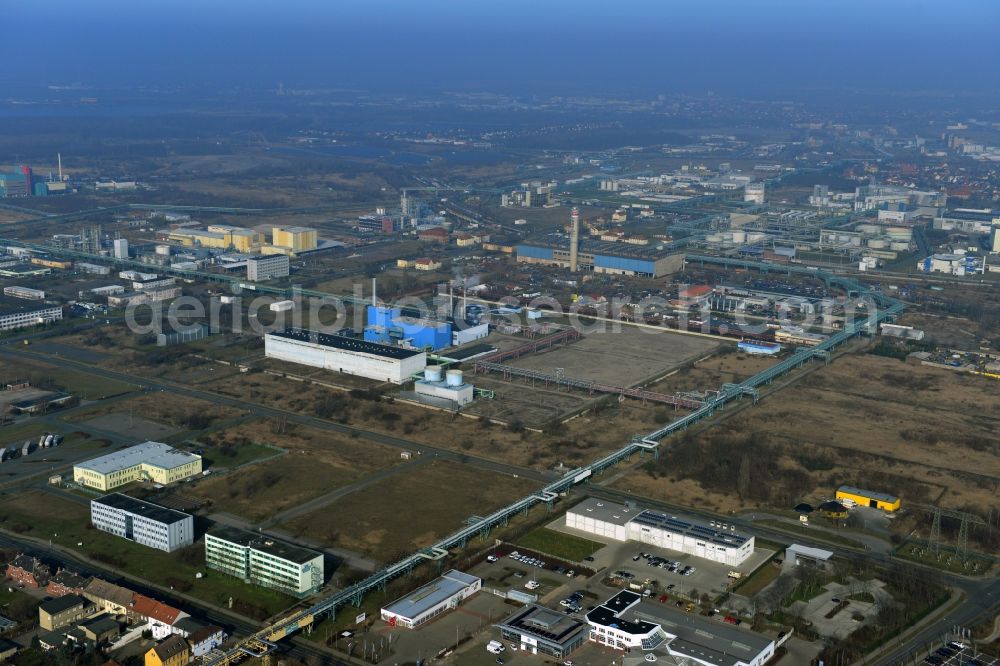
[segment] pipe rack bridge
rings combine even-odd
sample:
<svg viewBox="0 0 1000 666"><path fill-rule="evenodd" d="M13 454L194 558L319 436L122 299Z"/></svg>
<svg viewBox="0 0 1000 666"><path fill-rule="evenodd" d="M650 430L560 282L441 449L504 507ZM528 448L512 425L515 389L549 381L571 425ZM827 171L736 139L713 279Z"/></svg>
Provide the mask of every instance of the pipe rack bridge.
<svg viewBox="0 0 1000 666"><path fill-rule="evenodd" d="M365 594L373 590L382 589L394 578L407 574L423 562L444 560L451 548L464 547L470 539L486 536L492 528L506 524L514 516L542 503L552 507L559 494L635 454L648 452L656 455L662 439L712 415L728 403L748 396L757 401L759 387L815 358L823 358L828 361L832 350L856 336L873 334L881 322L892 319L904 310L903 304L888 296L874 291L850 278L794 266L783 266L706 256L692 256L687 259L693 263L712 264L775 272L799 272L811 275L856 296L869 298L872 306L865 319L846 322L842 330L814 347L801 348L784 360L739 384L728 384L696 410L644 436L637 436L622 448L590 464L572 471L542 489L466 526L429 547L417 552L346 588L317 602L312 606L280 620L241 641L229 650L205 659L204 666L227 666L247 656L260 656L274 649L276 642L312 624L323 616L333 616L338 608L348 604L359 605Z"/></svg>

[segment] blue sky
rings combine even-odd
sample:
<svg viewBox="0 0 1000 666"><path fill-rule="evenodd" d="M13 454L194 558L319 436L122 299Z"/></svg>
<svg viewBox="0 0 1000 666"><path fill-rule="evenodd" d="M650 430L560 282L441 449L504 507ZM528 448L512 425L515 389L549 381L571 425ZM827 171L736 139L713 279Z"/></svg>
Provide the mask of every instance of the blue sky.
<svg viewBox="0 0 1000 666"><path fill-rule="evenodd" d="M1000 2L993 0L962 1L892 0L511 0L506 2L387 0L241 0L50 0L45 3L9 4L0 33L0 57L29 59L22 67L4 67L0 83L83 81L99 85L147 83L268 86L276 84L408 89L502 89L514 92L582 92L694 91L741 92L756 88L774 93L820 87L857 87L875 90L939 89L959 92L1000 86L1000 47L994 33L1000 24Z"/></svg>

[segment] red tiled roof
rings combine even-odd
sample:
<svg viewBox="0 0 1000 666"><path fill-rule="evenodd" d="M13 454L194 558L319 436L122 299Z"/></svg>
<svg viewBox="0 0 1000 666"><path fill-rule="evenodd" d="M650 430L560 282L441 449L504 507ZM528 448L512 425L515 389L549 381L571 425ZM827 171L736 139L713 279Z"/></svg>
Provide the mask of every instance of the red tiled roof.
<svg viewBox="0 0 1000 666"><path fill-rule="evenodd" d="M133 599L132 610L137 614L151 618L164 624L171 625L177 620L182 611L166 604L140 594L136 594Z"/></svg>

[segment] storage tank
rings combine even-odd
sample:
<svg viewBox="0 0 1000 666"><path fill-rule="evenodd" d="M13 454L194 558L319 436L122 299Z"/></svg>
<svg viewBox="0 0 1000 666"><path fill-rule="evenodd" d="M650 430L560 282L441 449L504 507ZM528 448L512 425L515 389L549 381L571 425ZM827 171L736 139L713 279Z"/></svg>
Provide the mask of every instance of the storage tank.
<svg viewBox="0 0 1000 666"><path fill-rule="evenodd" d="M864 234L872 234L872 235L880 233L881 229L880 225L868 224L860 224L854 229L857 231Z"/></svg>
<svg viewBox="0 0 1000 666"><path fill-rule="evenodd" d="M746 242L751 243L759 242L765 238L766 234L759 232L749 232L746 236Z"/></svg>
<svg viewBox="0 0 1000 666"><path fill-rule="evenodd" d="M888 241L881 239L873 239L868 241L867 246L873 249L884 249L888 247Z"/></svg>
<svg viewBox="0 0 1000 666"><path fill-rule="evenodd" d="M714 234L711 234L706 237L706 241L712 243L718 243L723 241L723 235L718 233Z"/></svg>
<svg viewBox="0 0 1000 666"><path fill-rule="evenodd" d="M742 231L732 231L732 242L735 244L745 244L747 236L746 232Z"/></svg>
<svg viewBox="0 0 1000 666"><path fill-rule="evenodd" d="M437 382L441 381L441 366L433 365L425 366L424 375L424 379L429 382Z"/></svg>
<svg viewBox="0 0 1000 666"><path fill-rule="evenodd" d="M896 251L907 251L909 248L909 242L903 241L895 241L890 243L890 249Z"/></svg>
<svg viewBox="0 0 1000 666"><path fill-rule="evenodd" d="M157 245L155 248L155 254L163 256L169 256L171 253L171 246L167 245Z"/></svg>
<svg viewBox="0 0 1000 666"><path fill-rule="evenodd" d="M448 370L446 373L446 382L448 386L461 386L463 383L463 372L460 370Z"/></svg>

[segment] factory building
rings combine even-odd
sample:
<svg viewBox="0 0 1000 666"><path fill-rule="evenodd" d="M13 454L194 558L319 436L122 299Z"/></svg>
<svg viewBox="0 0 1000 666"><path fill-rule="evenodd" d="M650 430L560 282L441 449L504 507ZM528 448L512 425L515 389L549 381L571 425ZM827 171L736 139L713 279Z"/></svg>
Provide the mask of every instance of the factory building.
<svg viewBox="0 0 1000 666"><path fill-rule="evenodd" d="M274 278L283 277L288 277L290 273L290 261L288 256L283 254L273 254L257 257L251 257L247 259L247 279L254 282L261 281L266 281Z"/></svg>
<svg viewBox="0 0 1000 666"><path fill-rule="evenodd" d="M317 593L324 584L324 558L322 553L283 542L266 535L230 527L216 527L205 534L205 559L207 567L241 579L245 582L276 590L301 598Z"/></svg>
<svg viewBox="0 0 1000 666"><path fill-rule="evenodd" d="M262 234L251 230L229 225L210 225L205 230L193 229L176 229L169 232L166 239L187 247L197 247L226 250L232 248L240 252L249 252L256 246L260 245L262 241Z"/></svg>
<svg viewBox="0 0 1000 666"><path fill-rule="evenodd" d="M202 472L202 458L197 455L176 449L167 444L150 441L77 464L74 467L74 481L81 485L99 490L106 491L136 481L148 481L165 485L197 475Z"/></svg>
<svg viewBox="0 0 1000 666"><path fill-rule="evenodd" d="M11 330L28 327L60 320L63 318L63 312L61 307L26 303L22 300L3 297L0 301L0 331Z"/></svg>
<svg viewBox="0 0 1000 666"><path fill-rule="evenodd" d="M272 228L272 246L277 247L285 248L292 253L313 250L317 248L318 244L318 237L317 230L312 228L297 226L277 226Z"/></svg>
<svg viewBox="0 0 1000 666"><path fill-rule="evenodd" d="M427 366L424 370L424 378L416 381L414 385L414 392L419 395L445 400L449 403L461 407L474 401L474 386L464 382L462 370L448 370L442 380L441 366Z"/></svg>
<svg viewBox="0 0 1000 666"><path fill-rule="evenodd" d="M96 529L116 535L139 544L169 552L192 544L194 536L193 519L190 515L118 493L114 493L91 500L91 521Z"/></svg>
<svg viewBox="0 0 1000 666"><path fill-rule="evenodd" d="M566 526L617 541L636 541L641 543L682 552L713 561L736 567L750 557L754 549L754 537L740 534L721 525L706 525L647 510L641 510L589 497L566 513Z"/></svg>
<svg viewBox="0 0 1000 666"><path fill-rule="evenodd" d="M465 599L480 591L483 582L477 577L455 570L449 570L439 578L421 587L402 598L381 609L381 618L392 626L415 628L427 622L442 613L455 608Z"/></svg>
<svg viewBox="0 0 1000 666"><path fill-rule="evenodd" d="M985 263L982 258L963 254L934 254L917 262L917 270L924 272L938 272L952 275L961 276L984 272Z"/></svg>
<svg viewBox="0 0 1000 666"><path fill-rule="evenodd" d="M450 323L421 318L418 311L404 313L402 309L371 305L367 309L367 325L364 330L364 340L375 343L400 345L411 348L437 350L444 349L452 344L452 328Z"/></svg>
<svg viewBox="0 0 1000 666"><path fill-rule="evenodd" d="M34 192L33 183L33 177L31 168L27 166L22 166L18 170L10 172L0 172L0 198L16 197L21 196L32 196Z"/></svg>
<svg viewBox="0 0 1000 666"><path fill-rule="evenodd" d="M762 205L765 201L765 183L747 183L744 189L744 201Z"/></svg>
<svg viewBox="0 0 1000 666"><path fill-rule="evenodd" d="M932 225L935 230L956 231L978 234L989 234L992 227L1000 218L1000 213L991 209L973 209L957 208L943 213L939 216L934 218Z"/></svg>
<svg viewBox="0 0 1000 666"><path fill-rule="evenodd" d="M668 604L650 603L638 594L628 591L622 591L587 613L586 620L589 626L589 640L618 651L628 652L637 651L646 653L645 657L636 658L636 663L658 661L657 656L665 662L695 666L762 666L774 657L776 646L774 641L752 631L742 630L724 623L695 614L679 611Z"/></svg>
<svg viewBox="0 0 1000 666"><path fill-rule="evenodd" d="M991 228L988 243L988 251L991 253L1000 253L1000 222L995 222Z"/></svg>
<svg viewBox="0 0 1000 666"><path fill-rule="evenodd" d="M836 499L841 502L848 500L858 505L879 509L890 513L899 510L901 503L900 499L895 496L883 493L864 490L850 486L842 485L836 490Z"/></svg>
<svg viewBox="0 0 1000 666"><path fill-rule="evenodd" d="M684 258L682 253L670 253L651 247L590 240L579 241L579 250L576 257L578 270L621 275L652 277L661 277L683 269ZM554 265L569 269L573 263L569 243L527 242L516 245L517 262Z"/></svg>
<svg viewBox="0 0 1000 666"><path fill-rule="evenodd" d="M265 357L289 362L400 384L412 376L422 372L428 362L425 352L335 335L321 334L302 329L291 329L279 332L268 333L265 337Z"/></svg>
<svg viewBox="0 0 1000 666"><path fill-rule="evenodd" d="M102 275L110 275L110 267L90 263L78 262L75 267L79 271L83 273Z"/></svg>

